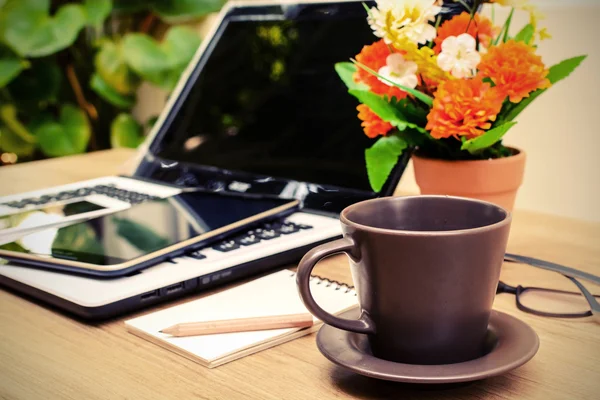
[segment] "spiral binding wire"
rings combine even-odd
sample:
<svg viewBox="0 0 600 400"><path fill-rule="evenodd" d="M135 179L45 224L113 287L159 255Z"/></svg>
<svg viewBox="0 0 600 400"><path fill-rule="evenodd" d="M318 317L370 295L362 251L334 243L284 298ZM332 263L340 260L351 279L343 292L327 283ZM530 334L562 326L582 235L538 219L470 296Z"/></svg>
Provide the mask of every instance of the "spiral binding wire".
<svg viewBox="0 0 600 400"><path fill-rule="evenodd" d="M343 289L345 293L350 293L356 296L355 286L348 285L344 283L319 276L311 275L310 281L316 280L316 285L325 284L325 287L333 287L335 291ZM289 277L296 277L296 272L291 272Z"/></svg>

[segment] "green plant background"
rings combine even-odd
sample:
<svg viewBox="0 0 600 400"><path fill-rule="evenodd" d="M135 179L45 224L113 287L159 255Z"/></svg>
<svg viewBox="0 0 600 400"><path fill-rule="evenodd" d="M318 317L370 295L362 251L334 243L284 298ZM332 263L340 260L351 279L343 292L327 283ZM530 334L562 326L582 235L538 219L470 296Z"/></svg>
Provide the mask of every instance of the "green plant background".
<svg viewBox="0 0 600 400"><path fill-rule="evenodd" d="M136 92L143 81L171 92L200 43L199 34L188 24L222 8L225 0L86 0L79 1L50 0L0 0L0 153L15 153L19 162L49 157L56 157L115 147L137 147L156 120L155 116L145 121L137 121L130 112L136 103Z"/></svg>

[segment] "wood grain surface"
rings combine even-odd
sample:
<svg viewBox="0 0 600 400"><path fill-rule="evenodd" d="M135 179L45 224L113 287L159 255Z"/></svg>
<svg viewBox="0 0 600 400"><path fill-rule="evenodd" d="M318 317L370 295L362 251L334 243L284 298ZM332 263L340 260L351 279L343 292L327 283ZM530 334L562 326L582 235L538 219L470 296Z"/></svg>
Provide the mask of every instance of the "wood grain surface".
<svg viewBox="0 0 600 400"><path fill-rule="evenodd" d="M505 293L497 297L494 307L522 319L533 327L540 337L541 345L538 354L527 364L505 375L458 386L417 386L379 381L356 375L330 363L317 350L313 334L211 370L143 340L127 332L122 321L149 310L98 324L85 324L46 306L0 288L0 399L122 399L326 399L330 398L463 399L600 399L600 324L589 318L578 320L560 320L529 315L516 309L514 297ZM600 225L534 213L516 211L509 244L510 252L547 259L600 275ZM121 150L103 152L0 168L0 196L120 172L131 152ZM501 278L507 283L571 289L571 282L557 274L522 265L504 264ZM323 261L316 269L317 274L349 283L351 279L345 256L336 256ZM585 283L592 292L600 295L600 287ZM195 295L178 302L200 297Z"/></svg>

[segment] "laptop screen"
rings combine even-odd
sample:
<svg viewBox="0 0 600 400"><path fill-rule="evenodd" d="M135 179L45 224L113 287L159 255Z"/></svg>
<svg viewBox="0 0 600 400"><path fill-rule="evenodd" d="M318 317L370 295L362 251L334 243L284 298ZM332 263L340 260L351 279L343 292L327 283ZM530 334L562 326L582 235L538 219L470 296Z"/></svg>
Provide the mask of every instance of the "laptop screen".
<svg viewBox="0 0 600 400"><path fill-rule="evenodd" d="M366 12L360 3L353 3L351 9L337 8L335 14L313 12L291 17L263 11L268 7L250 7L241 15L228 15L204 56L205 64L196 71L178 111L159 142L152 150L159 158L259 176L322 184L370 192L363 152L375 142L365 136L357 118L357 101L350 95L334 70L334 63L348 60L358 54L364 45L372 43L375 38L366 20ZM268 10L276 9L285 14L279 5Z"/></svg>

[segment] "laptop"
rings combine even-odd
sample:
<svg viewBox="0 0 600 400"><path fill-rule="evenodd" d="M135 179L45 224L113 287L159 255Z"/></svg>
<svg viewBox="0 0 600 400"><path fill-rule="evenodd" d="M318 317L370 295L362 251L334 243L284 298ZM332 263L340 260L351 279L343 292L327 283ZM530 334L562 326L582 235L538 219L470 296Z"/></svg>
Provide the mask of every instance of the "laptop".
<svg viewBox="0 0 600 400"><path fill-rule="evenodd" d="M374 143L363 132L356 114L356 100L350 96L334 70L334 63L347 60L374 40L361 1L338 2L266 3L230 3L223 8L213 29L204 40L177 86L156 125L136 155L134 173L129 176L110 176L3 198L0 213L30 209L49 203L102 195L131 205L156 197L167 197L192 188L270 196L301 200L302 210L280 220L273 220L237 236L121 278L98 279L41 270L10 264L0 265L0 284L87 319L103 319L146 307L193 292L205 290L297 261L312 247L340 236L339 212L351 203L392 194L408 161L408 154L401 158L380 193L373 192L369 186L363 152Z"/></svg>

